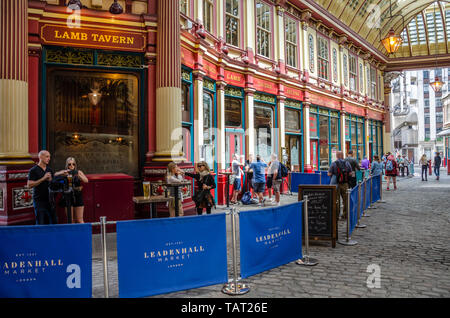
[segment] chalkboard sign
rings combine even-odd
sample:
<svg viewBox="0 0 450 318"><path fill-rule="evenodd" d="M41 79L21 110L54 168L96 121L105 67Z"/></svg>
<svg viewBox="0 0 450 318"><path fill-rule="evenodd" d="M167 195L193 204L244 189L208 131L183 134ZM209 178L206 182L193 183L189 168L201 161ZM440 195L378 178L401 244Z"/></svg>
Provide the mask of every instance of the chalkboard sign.
<svg viewBox="0 0 450 318"><path fill-rule="evenodd" d="M337 220L336 216L337 206L337 193L336 186L332 185L299 185L298 196L299 201L303 200L304 196L308 196L308 224L309 238L316 240L331 240L333 249L336 245L337 235Z"/></svg>

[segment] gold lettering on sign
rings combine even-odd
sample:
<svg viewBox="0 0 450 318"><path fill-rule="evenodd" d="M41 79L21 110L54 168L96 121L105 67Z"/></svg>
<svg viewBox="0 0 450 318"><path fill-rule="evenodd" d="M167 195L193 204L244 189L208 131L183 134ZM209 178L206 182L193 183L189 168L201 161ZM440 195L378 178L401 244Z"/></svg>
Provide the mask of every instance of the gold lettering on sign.
<svg viewBox="0 0 450 318"><path fill-rule="evenodd" d="M90 35L91 40L95 42L109 43L120 44L125 44L134 45L134 37L125 36L111 35L106 35L94 33ZM71 40L78 41L88 41L88 34L84 32L79 32L65 31L61 33L59 30L55 30L54 35L55 39Z"/></svg>

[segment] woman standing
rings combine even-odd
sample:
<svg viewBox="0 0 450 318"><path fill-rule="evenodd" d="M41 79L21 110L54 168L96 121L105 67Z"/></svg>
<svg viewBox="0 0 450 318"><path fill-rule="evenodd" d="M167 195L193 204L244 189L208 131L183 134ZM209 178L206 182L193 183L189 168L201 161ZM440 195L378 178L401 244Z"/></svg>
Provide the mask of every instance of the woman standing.
<svg viewBox="0 0 450 318"><path fill-rule="evenodd" d="M65 165L66 170L69 170L69 174L72 178L73 195L69 197L71 198L71 212L72 220L76 223L84 223L83 217L84 209L84 204L82 194L82 183L88 183L88 179L82 171L77 169L77 164L75 158L71 157L66 159L66 167Z"/></svg>
<svg viewBox="0 0 450 318"><path fill-rule="evenodd" d="M185 175L194 178L197 182L198 188L192 200L196 203L197 214L200 215L203 213L203 210L205 207L207 215L211 213L211 209L213 206L215 207L214 199L210 192L210 190L215 188L216 186L214 178L210 173L210 169L206 162L202 161L197 164L195 173L185 173Z"/></svg>
<svg viewBox="0 0 450 318"><path fill-rule="evenodd" d="M170 162L167 168L166 180L168 184L174 184L179 183L184 181L183 175L183 171L179 168L175 162ZM179 188L177 194L172 187L170 190L170 197L175 198L175 195L178 195L179 200L178 201L178 205L179 217L184 215L182 203L183 197L181 192ZM175 217L175 199L174 199L168 203L169 211L169 217Z"/></svg>
<svg viewBox="0 0 450 318"><path fill-rule="evenodd" d="M426 155L424 153L419 162L421 164L422 168L422 181L427 181L427 177L428 161ZM425 175L425 180L424 179L424 173Z"/></svg>
<svg viewBox="0 0 450 318"><path fill-rule="evenodd" d="M385 171L387 182L387 191L389 191L390 182L391 178L392 178L394 186L394 190L397 190L396 181L396 177L398 174L398 165L393 155L391 153L387 158L385 165Z"/></svg>
<svg viewBox="0 0 450 318"><path fill-rule="evenodd" d="M383 171L383 167L381 161L380 163L380 159L378 155L374 155L374 159L372 162L371 168L370 171L372 176L375 176L382 175Z"/></svg>

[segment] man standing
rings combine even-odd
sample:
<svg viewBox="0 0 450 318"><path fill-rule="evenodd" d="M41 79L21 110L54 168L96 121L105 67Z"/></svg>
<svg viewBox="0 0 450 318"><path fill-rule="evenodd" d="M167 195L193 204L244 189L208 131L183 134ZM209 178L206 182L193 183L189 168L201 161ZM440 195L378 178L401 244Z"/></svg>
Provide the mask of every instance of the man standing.
<svg viewBox="0 0 450 318"><path fill-rule="evenodd" d="M39 151L39 163L29 170L27 186L29 189L34 188L33 195L33 202L36 218L36 224L40 225L47 224L57 224L57 219L55 211L51 207L49 196L49 186L50 182L54 176L62 175L67 176L69 171L65 170L62 170L54 174L51 168L48 166L50 161L50 153L45 150Z"/></svg>
<svg viewBox="0 0 450 318"><path fill-rule="evenodd" d="M436 152L436 156L434 158L434 172L436 176L436 180L439 180L440 174L440 166L442 161L439 152Z"/></svg>
<svg viewBox="0 0 450 318"><path fill-rule="evenodd" d="M348 199L347 195L347 191L349 188L349 177L352 171L351 165L348 161L343 159L343 151L338 151L336 155L337 156L337 160L333 162L328 171L328 176L332 177L332 175L336 177L338 197L339 199L339 208L340 206L340 201L342 197L344 207L343 210L343 219L347 219L347 203Z"/></svg>
<svg viewBox="0 0 450 318"><path fill-rule="evenodd" d="M233 188L233 193L232 198L230 202L233 204L237 204L237 199L238 195L241 190L242 186L241 181L241 177L243 173L242 169L241 168L242 164L239 161L239 156L240 155L236 154L233 156L232 167L232 172L234 177Z"/></svg>
<svg viewBox="0 0 450 318"><path fill-rule="evenodd" d="M278 173L280 165L280 163L277 158L277 154L272 154L271 157L271 163L270 165L268 174L272 176L272 186L275 198L275 205L279 206L280 204L280 189L282 181L281 177Z"/></svg>
<svg viewBox="0 0 450 318"><path fill-rule="evenodd" d="M265 178L265 168L268 166L260 156L261 155L257 155L256 159L258 161L251 163L250 168L253 172L253 182L254 190L258 196L259 202L258 206L264 205L263 204L264 200L263 195L265 188L266 179Z"/></svg>
<svg viewBox="0 0 450 318"><path fill-rule="evenodd" d="M348 181L348 185L350 188L351 189L355 187L357 182L356 181L356 171L362 170L359 164L355 158L353 156L353 150L350 149L348 152L348 157L344 160L349 163L351 167L351 172Z"/></svg>

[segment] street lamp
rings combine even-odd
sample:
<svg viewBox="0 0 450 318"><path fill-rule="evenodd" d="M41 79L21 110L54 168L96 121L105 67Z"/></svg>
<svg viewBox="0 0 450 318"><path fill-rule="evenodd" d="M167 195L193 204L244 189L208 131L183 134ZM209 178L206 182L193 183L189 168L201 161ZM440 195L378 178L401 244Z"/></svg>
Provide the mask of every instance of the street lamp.
<svg viewBox="0 0 450 318"><path fill-rule="evenodd" d="M383 39L381 41L386 50L389 54L392 54L398 51L403 41L402 37L401 36L396 34L392 27L387 36Z"/></svg>
<svg viewBox="0 0 450 318"><path fill-rule="evenodd" d="M110 6L109 11L112 14L121 14L123 13L123 9L121 5L116 1L118 0L114 0L114 3Z"/></svg>

